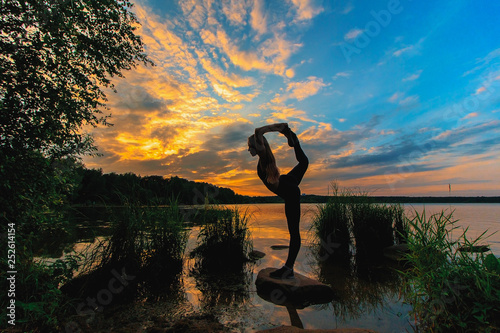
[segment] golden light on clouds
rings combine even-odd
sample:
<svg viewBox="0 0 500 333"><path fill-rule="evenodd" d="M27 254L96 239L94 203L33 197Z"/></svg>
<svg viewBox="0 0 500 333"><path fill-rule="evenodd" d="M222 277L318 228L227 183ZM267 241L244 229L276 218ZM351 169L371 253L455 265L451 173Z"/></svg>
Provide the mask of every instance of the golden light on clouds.
<svg viewBox="0 0 500 333"><path fill-rule="evenodd" d="M257 160L247 152L247 138L257 126L286 121L296 132L311 163L301 188L303 193L327 194L327 184L336 179L344 186L386 190L388 194L414 193L441 189L439 182L461 181L469 191L476 184L493 191L494 185L486 185L475 172L498 174L493 167L497 161L482 144L493 146L498 143L498 106L492 96L500 80L500 70L488 67L500 58L500 51L495 50L474 58L460 74L465 80L462 98L442 97L458 101L453 105L430 105L439 99L422 87L438 87L427 77L433 73L427 63L419 63L405 71L399 67L405 59L425 51L429 40L421 37L414 41L386 38L393 27L388 26L378 39L360 52L356 65L349 64L339 49L339 43L353 41L365 32L353 25L337 27L335 22L346 22L356 11L354 4L339 9L334 3L325 8L318 1L308 0L272 1L256 0L235 1L193 0L161 2L155 5L138 0L133 9L141 25L137 30L155 67L140 66L125 73L125 79L114 80L118 94L106 90L114 127L91 129L102 157L84 159L88 167L102 168L106 172L133 172L143 175L175 176L230 187L239 194L270 195L256 175ZM282 172L286 172L297 163L283 136L271 132L268 137ZM391 42L377 52L382 58L365 61L371 50ZM479 160L462 159L465 153L477 156Z"/></svg>

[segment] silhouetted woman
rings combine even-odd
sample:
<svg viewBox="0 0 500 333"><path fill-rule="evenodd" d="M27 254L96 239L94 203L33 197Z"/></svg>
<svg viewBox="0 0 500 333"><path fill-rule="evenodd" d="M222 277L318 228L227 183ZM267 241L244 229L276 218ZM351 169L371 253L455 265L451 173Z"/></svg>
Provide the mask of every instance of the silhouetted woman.
<svg viewBox="0 0 500 333"><path fill-rule="evenodd" d="M292 132L286 123L280 123L257 128L254 135L248 137L248 150L252 156L259 155L259 161L257 167L258 176L269 190L284 199L285 203L285 211L290 238L290 243L288 257L284 266L270 274L272 278L293 278L294 274L293 270L294 264L301 246L301 240L299 226L301 210L300 207L300 193L299 185L308 167L308 159L301 148L296 134ZM285 175L280 175L274 156L266 139L263 135L268 132L279 132L283 134L287 137L289 146L294 148L296 158L298 163L290 172Z"/></svg>

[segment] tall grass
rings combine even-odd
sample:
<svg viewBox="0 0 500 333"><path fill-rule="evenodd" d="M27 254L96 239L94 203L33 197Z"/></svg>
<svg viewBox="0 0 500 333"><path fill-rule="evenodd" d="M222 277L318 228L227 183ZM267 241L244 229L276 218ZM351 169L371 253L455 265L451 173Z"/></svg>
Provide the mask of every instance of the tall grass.
<svg viewBox="0 0 500 333"><path fill-rule="evenodd" d="M190 271L191 275L195 279L197 288L201 291L200 303L204 309L213 309L220 305L232 307L245 301L250 297L249 286L252 280L252 271L250 267L249 255L253 248L251 237L248 225L249 215L247 211L242 212L236 207L232 209L218 206L207 206L197 214L196 221L201 224L196 248L190 253L195 262Z"/></svg>
<svg viewBox="0 0 500 333"><path fill-rule="evenodd" d="M457 235L458 229L451 213L445 214L444 212L427 217L424 211L409 222L410 226L407 239L410 252L407 256L412 266L404 273L407 278L406 297L413 306L413 312L418 323L417 330L424 332L498 332L500 328L500 264L498 259L492 254L475 253L460 251L461 246L471 247L481 242L484 237L485 233L472 240L467 237L467 229Z"/></svg>
<svg viewBox="0 0 500 333"><path fill-rule="evenodd" d="M199 219L202 223L198 237L198 245L191 253L192 257L197 259L199 268L206 269L213 272L220 271L228 271L241 268L243 263L247 262L249 258L249 254L252 250L252 243L248 226L249 216L247 212L240 212L237 208L231 209L227 208L207 207L200 214Z"/></svg>
<svg viewBox="0 0 500 333"><path fill-rule="evenodd" d="M91 294L102 288L101 283L108 283L106 278L113 269L120 272L124 270L127 274L135 276L134 284L151 285L155 286L175 284L175 280L181 277L184 259L184 254L188 238L188 231L184 224L183 215L176 201L172 200L168 206L145 206L135 203L126 201L122 207L112 213L112 230L110 239L102 240L98 246L89 247L81 274L67 285L66 289L72 294L83 295ZM133 294L136 290L130 286L126 291ZM120 296L127 296L124 291Z"/></svg>
<svg viewBox="0 0 500 333"><path fill-rule="evenodd" d="M390 246L394 245L395 241L395 228L396 221L400 221L404 210L399 206L378 204L374 204L368 201L358 200L350 204L350 208L352 216L352 231L355 239L356 257L362 260L367 259L379 258L383 256L383 249Z"/></svg>
<svg viewBox="0 0 500 333"><path fill-rule="evenodd" d="M322 258L339 261L344 263L350 259L351 233L351 215L349 207L346 203L353 193L346 190L340 191L336 184L332 184L333 195L327 203L323 205L319 205L317 212L312 222L311 229L314 230L315 240L317 247L318 255Z"/></svg>
<svg viewBox="0 0 500 333"><path fill-rule="evenodd" d="M339 262L348 262L354 252L358 261L368 261L382 257L384 248L403 241L402 238L406 233L407 226L404 222L404 207L397 205L375 204L366 193L356 193L347 189L339 190L337 183L332 184L333 194L325 205L318 205L318 210L311 226L317 246L319 258Z"/></svg>

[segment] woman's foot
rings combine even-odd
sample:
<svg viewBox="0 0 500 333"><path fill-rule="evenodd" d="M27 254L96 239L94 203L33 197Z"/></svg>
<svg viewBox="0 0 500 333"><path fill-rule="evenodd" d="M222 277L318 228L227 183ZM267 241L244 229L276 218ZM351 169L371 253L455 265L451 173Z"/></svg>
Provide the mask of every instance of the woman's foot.
<svg viewBox="0 0 500 333"><path fill-rule="evenodd" d="M277 270L270 273L269 275L271 278L278 279L294 279L294 274L293 269L290 268L286 266L283 266L283 267Z"/></svg>

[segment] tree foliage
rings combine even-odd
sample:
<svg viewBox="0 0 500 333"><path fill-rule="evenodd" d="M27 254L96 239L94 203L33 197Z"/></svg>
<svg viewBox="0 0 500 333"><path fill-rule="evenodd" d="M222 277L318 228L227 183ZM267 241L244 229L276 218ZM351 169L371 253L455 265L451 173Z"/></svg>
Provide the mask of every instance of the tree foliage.
<svg viewBox="0 0 500 333"><path fill-rule="evenodd" d="M0 98L0 146L18 151L38 151L47 156L63 156L90 152L93 148L92 140L80 132L82 125L106 124L106 117L103 113L106 97L102 90L103 87L113 87L109 78L122 75L122 71L130 69L138 62L151 63L143 51L143 44L139 36L135 34L138 23L130 9L132 5L129 1L115 0L6 0L0 7L0 79L1 83Z"/></svg>
<svg viewBox="0 0 500 333"><path fill-rule="evenodd" d="M10 221L22 223L40 219L34 216L46 212L62 199L61 184L69 184L69 180L60 176L72 174L56 170L63 165L73 164L73 157L95 151L92 138L82 132L82 126L106 124L104 88L113 88L110 78L122 76L123 71L131 69L138 63L152 64L144 52L144 46L139 36L135 34L139 22L131 11L132 3L124 0L0 0L0 150L1 166L0 197L6 206L1 212L2 217Z"/></svg>
<svg viewBox="0 0 500 333"><path fill-rule="evenodd" d="M80 180L75 168L75 157L96 151L92 139L81 130L83 126L106 125L108 116L104 114L106 98L103 88L114 88L111 79L134 67L138 63L152 64L145 54L143 44L136 32L138 25L135 15L131 11L132 3L125 0L0 0L0 202L0 234L6 235L7 222L14 227L16 243L16 267L19 271L16 280L16 302L21 318L17 321L21 326L27 325L42 331L61 331L54 312L62 300L58 288L59 279L51 268L36 264L33 259L36 238L56 238L63 221L61 208ZM7 246L0 250L0 267L2 272L7 271ZM0 287L6 291L8 281L3 278ZM8 300L1 298L0 305L6 308ZM6 322L4 317L0 322L2 328Z"/></svg>

